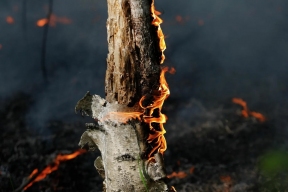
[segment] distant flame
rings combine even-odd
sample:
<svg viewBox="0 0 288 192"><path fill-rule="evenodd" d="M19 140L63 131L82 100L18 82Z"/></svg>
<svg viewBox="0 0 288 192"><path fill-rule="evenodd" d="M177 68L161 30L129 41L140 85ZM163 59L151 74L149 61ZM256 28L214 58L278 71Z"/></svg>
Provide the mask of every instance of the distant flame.
<svg viewBox="0 0 288 192"><path fill-rule="evenodd" d="M6 22L9 24L13 24L14 22L14 18L11 16L7 16L6 18Z"/></svg>
<svg viewBox="0 0 288 192"><path fill-rule="evenodd" d="M86 152L86 150L82 149L80 149L71 154L65 155L60 154L54 159L53 163L47 166L42 172L38 174L36 178L25 186L24 190L26 190L34 184L34 183L44 179L47 175L57 170L61 162L73 159L82 154ZM33 178L39 171L37 170L39 169L34 169L32 173L29 175L29 179Z"/></svg>
<svg viewBox="0 0 288 192"><path fill-rule="evenodd" d="M0 44L0 51L3 47L2 44Z"/></svg>
<svg viewBox="0 0 288 192"><path fill-rule="evenodd" d="M153 18L152 25L156 26L157 28L158 26L157 33L159 40L159 47L162 53L161 58L160 64L162 64L164 62L165 58L164 52L166 48L165 37L160 26L161 23L163 23L163 20L159 17L157 16L161 14L161 12L160 12L155 9L154 0L152 0L151 9L151 13Z"/></svg>
<svg viewBox="0 0 288 192"><path fill-rule="evenodd" d="M49 25L53 27L57 26L56 25L56 23L67 24L71 24L72 22L71 20L65 17L58 17L54 14L51 14L50 19ZM46 25L47 23L48 25L48 19L46 18L42 18L44 19L39 19L36 24L38 27L42 27Z"/></svg>
<svg viewBox="0 0 288 192"><path fill-rule="evenodd" d="M265 122L266 120L265 116L260 113L252 111L249 110L247 104L243 99L239 98L233 98L232 101L233 103L241 105L243 108L241 112L242 116L246 118L250 116L254 117L261 122Z"/></svg>
<svg viewBox="0 0 288 192"><path fill-rule="evenodd" d="M171 179L172 178L174 177L182 179L183 178L187 177L187 174L185 172L181 171L179 172L174 172L168 175L167 174L167 178Z"/></svg>
<svg viewBox="0 0 288 192"><path fill-rule="evenodd" d="M230 190L232 182L232 180L230 176L228 175L226 176L220 176L220 179L223 184L224 184L224 190L223 188L224 191L222 192L228 192L232 191Z"/></svg>
<svg viewBox="0 0 288 192"><path fill-rule="evenodd" d="M187 171L189 172L185 171L187 172L182 171L176 172L172 172L171 174L167 175L167 178L171 179L172 178L177 178L182 179L186 177L190 174L193 174L195 169L195 167L193 166Z"/></svg>

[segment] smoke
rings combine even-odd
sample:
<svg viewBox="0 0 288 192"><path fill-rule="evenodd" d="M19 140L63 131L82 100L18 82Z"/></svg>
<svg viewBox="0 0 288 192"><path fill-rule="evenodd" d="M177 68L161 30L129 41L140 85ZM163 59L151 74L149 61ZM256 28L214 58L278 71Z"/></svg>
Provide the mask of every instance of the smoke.
<svg viewBox="0 0 288 192"><path fill-rule="evenodd" d="M180 0L176 2L168 2L164 0L156 0L156 9L162 12L164 22L161 26L166 37L167 49L164 53L167 57L166 64L176 68L176 74L167 78L172 92L171 97L176 99L187 100L194 98L208 105L219 105L235 96L244 98L252 108L256 107L278 105L286 101L288 90L287 83L288 53L287 1L283 0L232 1L226 0L215 1L211 0L197 1ZM78 0L54 0L53 13L57 16L70 18L73 22L68 25L57 23L55 27L49 27L47 50L47 68L49 84L45 86L41 72L40 63L43 29L36 26L36 20L46 17L48 1L27 0L27 19L26 34L23 29L22 6L23 0L0 1L0 43L3 47L0 51L0 95L2 99L9 97L20 91L33 95L34 103L27 118L33 127L41 127L49 120L53 119L72 120L76 118L73 111L76 103L88 90L104 96L104 80L107 50L106 29L107 10L106 1ZM14 24L7 24L5 20L6 16L12 16L15 20Z"/></svg>

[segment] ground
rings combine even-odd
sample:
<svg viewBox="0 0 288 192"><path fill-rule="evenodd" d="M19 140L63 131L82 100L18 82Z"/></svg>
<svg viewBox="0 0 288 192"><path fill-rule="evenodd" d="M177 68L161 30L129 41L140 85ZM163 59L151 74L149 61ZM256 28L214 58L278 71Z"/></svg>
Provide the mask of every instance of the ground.
<svg viewBox="0 0 288 192"><path fill-rule="evenodd" d="M241 107L228 101L223 106L212 109L207 109L199 102L192 99L184 105L182 101L174 99L165 103L164 111L171 117L166 125L168 148L165 154L165 162L167 166L167 172L170 177L167 181L170 186L174 186L178 192L224 192L260 191L265 192L279 191L283 192L288 191L287 156L286 144L287 136L285 114L272 116L262 123L253 118L245 118L240 115ZM2 101L0 115L0 146L1 150L0 159L0 192L6 192L16 190L36 167L40 170L53 161L58 153L69 154L79 149L78 144L80 137L85 130L84 122L65 123L65 120L48 122L45 129L50 131L42 134L38 133L26 123L25 114L33 102L30 96L19 92L14 97ZM71 160L61 163L58 170L54 171L43 180L33 184L26 192L53 191L63 191L100 192L102 187L102 180L93 166L94 160L100 153L87 152ZM172 177L173 171L175 175L183 175L183 178Z"/></svg>

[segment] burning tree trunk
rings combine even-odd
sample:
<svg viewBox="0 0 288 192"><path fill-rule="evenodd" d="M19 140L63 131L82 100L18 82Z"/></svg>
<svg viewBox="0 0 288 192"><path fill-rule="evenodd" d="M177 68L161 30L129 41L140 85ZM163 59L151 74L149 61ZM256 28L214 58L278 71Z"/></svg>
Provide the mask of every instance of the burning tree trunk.
<svg viewBox="0 0 288 192"><path fill-rule="evenodd" d="M91 150L99 149L102 155L96 159L94 165L104 180L104 191L122 191L127 192L134 191L138 192L147 191L155 192L168 191L167 185L162 181L166 176L163 161L163 153L166 149L166 142L163 135L165 132L163 125L166 121L166 116L161 113L161 109L164 101L169 96L169 90L163 74L168 70L166 69L160 70L160 65L164 60L163 52L166 48L162 31L159 25L163 22L156 14L153 0L108 0L108 19L107 23L109 50L107 61L107 67L105 84L106 94L106 100L97 95L92 95L88 92L77 104L75 110L81 111L82 115L91 116L97 122L86 124L87 130L82 136L79 144L83 147L86 146Z"/></svg>

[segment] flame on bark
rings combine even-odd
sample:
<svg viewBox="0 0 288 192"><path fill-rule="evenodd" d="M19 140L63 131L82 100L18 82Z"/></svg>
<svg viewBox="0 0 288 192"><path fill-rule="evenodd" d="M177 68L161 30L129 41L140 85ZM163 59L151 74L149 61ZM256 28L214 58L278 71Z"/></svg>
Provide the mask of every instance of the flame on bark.
<svg viewBox="0 0 288 192"><path fill-rule="evenodd" d="M257 112L251 111L248 109L247 103L242 99L240 98L233 98L232 101L234 103L242 106L243 109L242 109L241 113L243 117L248 118L250 116L254 117L255 118L259 121L261 122L265 122L266 120L265 116L262 114Z"/></svg>
<svg viewBox="0 0 288 192"><path fill-rule="evenodd" d="M156 151L162 154L162 156L167 147L166 140L164 136L166 132L164 128L163 124L166 123L167 117L161 112L163 104L166 99L170 94L170 90L169 89L168 84L165 78L165 72L176 73L174 68L169 69L168 67L164 67L160 74L160 85L157 91L154 92L153 96L153 100L151 104L144 106L143 103L147 97L143 96L138 103L143 110L143 112L111 112L107 115L100 121L104 121L110 118L112 118L115 120L126 123L130 119L136 119L141 120L141 116L145 123L149 123L149 135L146 141L151 144L152 148L148 154L148 158L151 159Z"/></svg>
<svg viewBox="0 0 288 192"><path fill-rule="evenodd" d="M151 14L153 18L152 25L156 26L157 28L157 33L159 40L159 47L162 53L161 52L161 57L160 64L162 64L164 62L165 58L164 52L166 48L165 37L161 28L160 25L164 21L158 16L162 13L155 9L154 0L152 0L151 9Z"/></svg>
<svg viewBox="0 0 288 192"><path fill-rule="evenodd" d="M38 169L34 169L30 175L27 177L30 179L32 179L35 175L38 174L35 178L29 183L24 187L24 190L26 190L34 184L34 183L44 179L47 175L57 170L61 162L73 159L82 154L86 152L86 150L82 149L80 149L71 154L66 155L58 154L54 160L53 163L44 168L39 174L38 173L39 172Z"/></svg>
<svg viewBox="0 0 288 192"><path fill-rule="evenodd" d="M67 24L71 24L72 22L71 20L65 17L59 17L54 14L51 14L50 19L50 23L47 18L39 19L36 24L38 27L42 27L49 23L50 26L55 27L56 25L56 23Z"/></svg>

